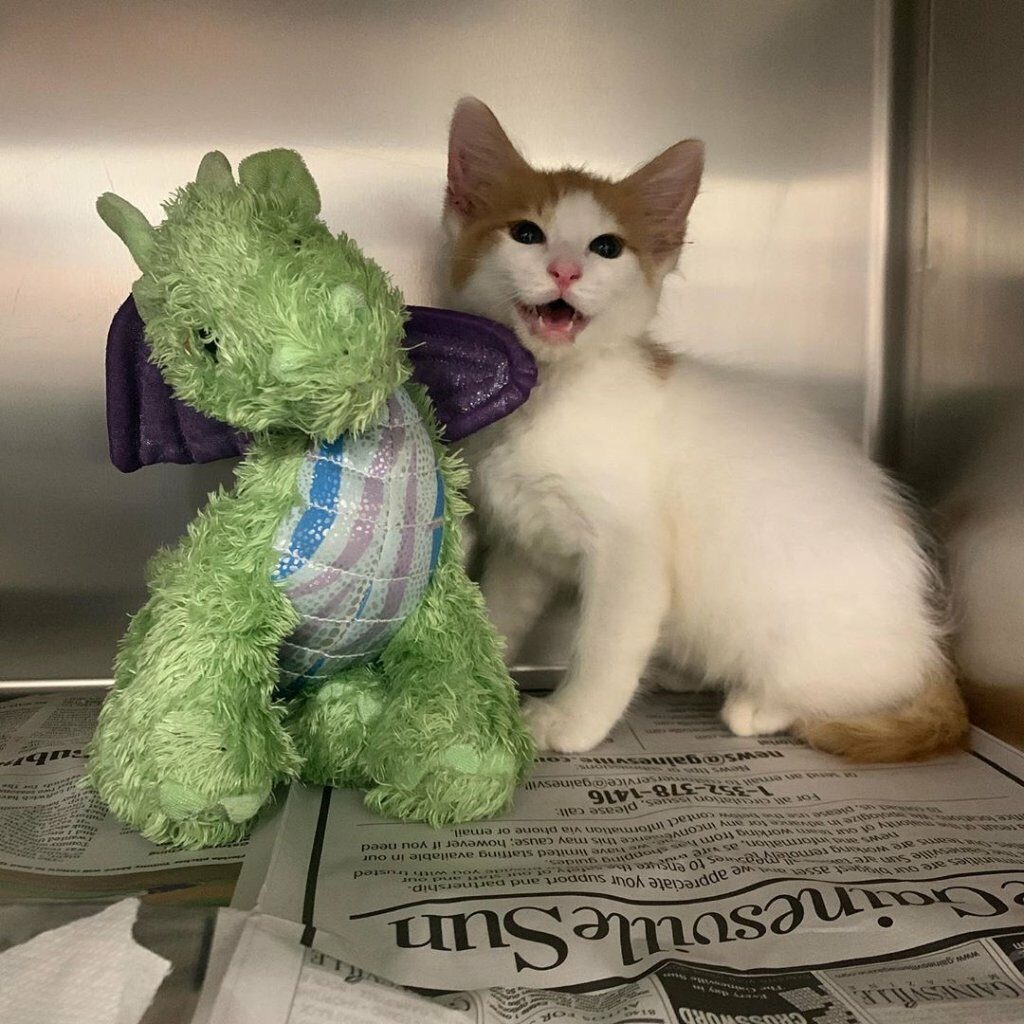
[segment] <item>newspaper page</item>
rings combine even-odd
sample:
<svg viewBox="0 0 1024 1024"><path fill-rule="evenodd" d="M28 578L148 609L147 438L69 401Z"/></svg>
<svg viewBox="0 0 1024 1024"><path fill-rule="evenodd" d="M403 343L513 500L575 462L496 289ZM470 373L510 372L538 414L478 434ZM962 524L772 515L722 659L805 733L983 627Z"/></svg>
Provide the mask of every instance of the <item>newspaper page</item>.
<svg viewBox="0 0 1024 1024"><path fill-rule="evenodd" d="M203 899L227 902L247 844L243 842L205 851L172 851L149 842L112 816L96 794L77 785L85 769L84 750L93 732L103 693L43 693L0 701L0 900L35 898L71 898L146 892L177 894L178 899Z"/></svg>
<svg viewBox="0 0 1024 1024"><path fill-rule="evenodd" d="M302 926L262 915L223 910L239 919L218 922L213 955L224 959L214 974L213 962L193 1024L813 1024L953 1024L1020 1024L1024 980L1003 951L1015 942L977 940L955 945L942 953L849 970L803 971L747 976L668 963L634 981L600 989L547 990L497 987L489 990L435 994L415 993L301 943ZM232 949L217 951L223 933Z"/></svg>
<svg viewBox="0 0 1024 1024"><path fill-rule="evenodd" d="M452 1011L443 1003L425 1000L385 981L300 944L301 926L264 916L223 909L219 916L206 981L192 1024L357 1024L466 1024L467 1016Z"/></svg>
<svg viewBox="0 0 1024 1024"><path fill-rule="evenodd" d="M365 810L356 792L292 787L257 908L263 915L298 924L305 957L326 957L445 1000L462 999L449 1007L480 1021L672 1021L684 1024L831 1024L848 1021L1024 1022L1024 757L980 732L970 753L924 764L855 767L784 737L736 738L724 732L717 719L718 701L707 694L645 694L603 747L583 756L542 755L513 810L497 820L440 830L383 819Z"/></svg>

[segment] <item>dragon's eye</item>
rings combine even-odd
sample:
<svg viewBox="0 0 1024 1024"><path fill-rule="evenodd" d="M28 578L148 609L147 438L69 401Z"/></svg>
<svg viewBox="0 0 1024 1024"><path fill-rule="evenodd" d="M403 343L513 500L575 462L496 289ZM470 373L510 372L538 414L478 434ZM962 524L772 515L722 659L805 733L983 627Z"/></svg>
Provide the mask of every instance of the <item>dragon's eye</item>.
<svg viewBox="0 0 1024 1024"><path fill-rule="evenodd" d="M301 248L302 244L302 240L299 238L294 238L292 241L293 248L297 249Z"/></svg>
<svg viewBox="0 0 1024 1024"><path fill-rule="evenodd" d="M207 328L199 328L197 334L202 344L204 351L212 358L214 362L218 362L218 340Z"/></svg>

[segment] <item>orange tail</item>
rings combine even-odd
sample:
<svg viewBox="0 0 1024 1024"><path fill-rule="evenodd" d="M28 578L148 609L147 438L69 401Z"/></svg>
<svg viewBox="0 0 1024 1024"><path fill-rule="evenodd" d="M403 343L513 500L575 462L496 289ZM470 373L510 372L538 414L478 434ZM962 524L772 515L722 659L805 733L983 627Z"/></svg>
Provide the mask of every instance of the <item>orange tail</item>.
<svg viewBox="0 0 1024 1024"><path fill-rule="evenodd" d="M968 714L964 699L951 672L945 669L905 704L887 711L848 719L805 719L796 725L795 733L815 748L842 756L856 762L897 762L922 760L954 752L965 747L969 730Z"/></svg>

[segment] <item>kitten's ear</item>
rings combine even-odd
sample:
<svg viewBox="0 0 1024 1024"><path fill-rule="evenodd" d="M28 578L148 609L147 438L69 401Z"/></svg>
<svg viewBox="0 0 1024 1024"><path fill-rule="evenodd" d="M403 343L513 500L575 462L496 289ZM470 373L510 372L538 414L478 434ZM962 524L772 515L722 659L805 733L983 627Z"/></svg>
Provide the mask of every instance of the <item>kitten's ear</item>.
<svg viewBox="0 0 1024 1024"><path fill-rule="evenodd" d="M656 256L665 257L681 247L685 236L686 220L699 188L704 162L704 143L691 139L677 143L660 154L620 183L636 195L643 211L649 237Z"/></svg>
<svg viewBox="0 0 1024 1024"><path fill-rule="evenodd" d="M516 171L529 170L529 166L509 140L495 116L487 106L475 98L465 97L456 105L450 128L446 204L467 219L477 215L486 208L490 189Z"/></svg>

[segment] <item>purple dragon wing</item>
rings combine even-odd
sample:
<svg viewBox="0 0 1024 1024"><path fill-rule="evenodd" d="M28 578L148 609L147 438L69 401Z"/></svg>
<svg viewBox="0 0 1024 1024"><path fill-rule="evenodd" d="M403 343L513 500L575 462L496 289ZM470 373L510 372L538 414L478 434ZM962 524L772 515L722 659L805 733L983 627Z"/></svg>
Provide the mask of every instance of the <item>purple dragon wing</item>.
<svg viewBox="0 0 1024 1024"><path fill-rule="evenodd" d="M116 468L127 473L148 465L165 462L183 464L208 462L245 454L246 438L225 423L208 417L174 397L156 365L150 361L150 349L145 337L144 326L133 299L130 295L115 314L108 333L106 356L106 405L110 458Z"/></svg>
<svg viewBox="0 0 1024 1024"><path fill-rule="evenodd" d="M413 379L427 388L446 441L457 441L510 414L526 401L538 378L534 359L509 329L485 318L446 309L410 307L405 342L413 369ZM155 463L203 463L245 454L247 437L221 421L206 416L176 398L151 359L143 322L131 295L115 314L108 333L106 361L107 422L110 457L116 468L127 473Z"/></svg>
<svg viewBox="0 0 1024 1024"><path fill-rule="evenodd" d="M486 318L446 309L410 306L404 342L413 368L413 379L425 387L434 406L436 417L446 441L457 441L507 416L525 402L537 381L537 367L532 355L519 342L511 330Z"/></svg>

